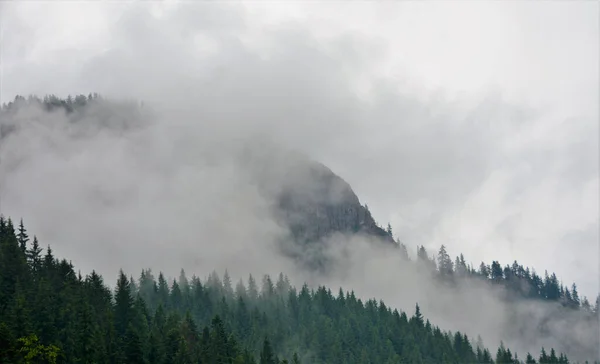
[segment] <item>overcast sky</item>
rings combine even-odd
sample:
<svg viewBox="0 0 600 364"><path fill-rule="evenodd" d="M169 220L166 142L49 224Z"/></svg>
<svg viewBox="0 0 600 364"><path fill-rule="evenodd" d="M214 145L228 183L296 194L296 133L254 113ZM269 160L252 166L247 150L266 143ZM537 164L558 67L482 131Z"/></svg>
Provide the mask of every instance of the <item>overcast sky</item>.
<svg viewBox="0 0 600 364"><path fill-rule="evenodd" d="M568 284L576 280L585 295L596 296L599 284L599 177L598 173L599 5L595 1L549 2L313 2L185 3L52 2L0 2L2 29L2 103L19 94L72 94L93 92L148 100L189 100L213 115L228 111L219 122L239 130L266 129L288 146L305 151L348 181L382 226L390 221L396 235L412 248L421 244L436 250L444 243L452 256L462 252L473 264L494 259L506 264L516 260L543 273L544 268L553 270Z"/></svg>

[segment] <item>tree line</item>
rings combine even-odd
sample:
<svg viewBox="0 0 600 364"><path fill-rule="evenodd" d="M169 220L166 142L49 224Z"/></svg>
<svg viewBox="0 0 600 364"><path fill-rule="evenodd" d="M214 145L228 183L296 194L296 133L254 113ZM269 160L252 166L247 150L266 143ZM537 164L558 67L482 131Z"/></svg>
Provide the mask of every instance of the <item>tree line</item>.
<svg viewBox="0 0 600 364"><path fill-rule="evenodd" d="M522 298L542 300L561 303L565 307L583 311L591 316L597 316L600 303L600 294L596 298L594 304L590 303L587 297L580 297L576 283L572 283L570 287L563 284L556 274L545 271L543 277L537 274L535 270L524 266L515 261L510 265L502 266L498 261L494 261L489 265L482 261L477 269L466 262L462 253L453 260L447 252L446 248L443 244L436 255L430 255L423 246L418 247L417 261L424 265L437 274L440 279L447 281L469 278L476 278L497 285L506 287L512 298Z"/></svg>
<svg viewBox="0 0 600 364"><path fill-rule="evenodd" d="M540 353L527 355L522 359L503 344L493 352L485 348L480 337L476 341L459 332L444 331L425 318L417 304L411 316L374 299L362 301L352 292L339 290L337 294L322 286L311 290L306 284L297 290L282 273L275 281L265 274L259 282L251 275L244 281L233 283L227 271L221 276L213 272L204 281L195 276L188 278L183 270L178 278L168 282L161 272L156 278L151 270L143 270L137 280L120 270L114 292L95 271L83 277L69 261L55 257L49 246L44 250L35 236L31 241L22 221L16 229L11 220L0 217L0 363L258 363L262 364L307 363L570 363L567 357L551 348L540 348Z"/></svg>

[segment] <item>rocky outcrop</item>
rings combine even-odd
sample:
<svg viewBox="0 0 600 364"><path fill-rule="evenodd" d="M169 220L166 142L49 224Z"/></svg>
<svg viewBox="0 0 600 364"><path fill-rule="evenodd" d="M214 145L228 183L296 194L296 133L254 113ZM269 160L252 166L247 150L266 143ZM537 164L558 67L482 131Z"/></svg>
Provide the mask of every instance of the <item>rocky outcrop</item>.
<svg viewBox="0 0 600 364"><path fill-rule="evenodd" d="M393 237L377 225L368 209L360 203L359 199L348 183L325 166L298 153L284 152L280 148L263 146L248 149L244 156L245 162L264 194L269 196L274 202L274 209L279 220L288 227L296 243L314 245L335 233L350 234L361 234L379 238L384 242L395 244Z"/></svg>
<svg viewBox="0 0 600 364"><path fill-rule="evenodd" d="M307 166L307 173L312 177L307 184L283 190L278 199L278 206L290 230L296 241L309 244L320 241L334 233L355 234L362 234L379 237L384 241L393 243L393 238L384 230L377 225L368 209L362 205L348 183L321 164L313 163Z"/></svg>

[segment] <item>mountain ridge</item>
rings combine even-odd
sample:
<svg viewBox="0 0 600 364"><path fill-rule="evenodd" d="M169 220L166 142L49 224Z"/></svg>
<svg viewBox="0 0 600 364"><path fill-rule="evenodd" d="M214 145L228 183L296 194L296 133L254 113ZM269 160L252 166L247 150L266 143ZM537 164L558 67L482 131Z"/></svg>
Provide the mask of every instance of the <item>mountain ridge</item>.
<svg viewBox="0 0 600 364"><path fill-rule="evenodd" d="M336 241L330 238L337 234L350 235L356 234L382 239L365 239L393 243L393 236L379 226L348 183L326 166L302 154L256 139L245 139L236 146L238 139L224 145L218 143L206 145L197 139L199 133L195 133L187 146L200 145L204 152L212 152L207 156L184 147L178 155L184 158L206 158L211 167L214 162L226 164L225 168L235 167L235 173L225 174L226 177L240 182L229 189L225 189L226 193L251 183L250 194L255 193L254 186L265 198L259 200L258 205L268 201L274 212L269 218L274 217L291 232L282 241L285 252L311 267L320 268L319 273L331 266L326 259L343 261L346 257L326 250ZM477 270L465 262L462 256L454 264L443 248L437 255L428 255L422 246L415 260L416 269L412 269L412 264L398 264L408 268L397 272L423 273L422 283L432 277L433 284L443 283L435 288L436 300L440 299L438 287L444 286L449 291L458 287L471 287L481 281L488 285L483 293L496 292L500 299L511 304L504 307L516 310L516 303L523 302L532 308L524 311L527 315L516 312L511 318L510 329L505 337L523 334L524 329L533 337L544 337L549 340L564 335L562 341L571 341L564 345L560 342L560 349L578 356L585 348L587 353L596 354L594 346L598 331L583 331L589 336L583 341L576 329L567 329L574 322L591 326L597 323L598 301L593 308L586 299L580 299L574 286L565 288L555 275L540 276L516 263L511 266L502 267L496 260L489 266L483 263ZM100 108L106 111L97 119L90 120L102 127L110 127L111 132L121 126L125 130L137 121L123 116L124 123L105 123L103 118L119 112L109 108ZM348 271L353 270L360 272L355 263L367 260L359 251L356 260L347 260ZM538 299L551 303L552 307L540 315L538 305L533 305ZM70 114L67 107L68 121L81 121L76 107ZM218 206L228 194L224 194L211 201L215 205L207 205L212 214L214 206ZM357 246L353 244L351 239L340 239L350 250ZM386 288L394 286L401 274L397 274ZM174 144L178 142L179 134L167 139ZM175 155L168 150L161 155L170 158ZM380 274L371 274L378 280L385 278ZM232 155L236 158L232 166L228 164ZM226 217L238 219L237 212ZM0 133L6 136L14 131L5 128L6 134ZM398 260L390 261L390 266L397 264ZM424 290L423 284L419 284L417 290ZM253 200L249 209L257 207ZM233 154L226 148L234 146ZM192 191L203 186L196 184ZM403 247L400 243L388 245ZM104 101L92 99L92 103ZM459 304L460 309L465 310L465 306ZM472 310L469 319L474 319ZM245 238L244 243L253 241ZM430 269L419 269L423 266ZM52 107L45 104L46 109Z"/></svg>

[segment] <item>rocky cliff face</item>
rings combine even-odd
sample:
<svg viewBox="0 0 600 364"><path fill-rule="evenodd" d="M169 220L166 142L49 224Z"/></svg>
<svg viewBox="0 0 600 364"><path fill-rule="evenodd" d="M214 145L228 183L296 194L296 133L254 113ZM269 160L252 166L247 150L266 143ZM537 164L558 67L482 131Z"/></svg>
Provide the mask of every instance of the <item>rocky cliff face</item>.
<svg viewBox="0 0 600 364"><path fill-rule="evenodd" d="M296 242L303 245L308 244L314 245L335 233L350 234L362 234L372 237L378 237L383 242L395 244L393 237L377 225L367 208L363 206L349 184L322 164L311 160L307 157L296 153L284 152L280 149L262 146L244 154L245 162L254 175L262 191L273 198L276 215L289 229L291 234Z"/></svg>
<svg viewBox="0 0 600 364"><path fill-rule="evenodd" d="M334 233L357 234L363 234L380 237L384 241L393 243L393 238L384 230L377 225L367 208L361 205L358 198L351 188L349 184L326 167L315 162L305 165L308 184L292 186L283 190L279 196L278 205L292 234L298 242L311 243L320 241Z"/></svg>

